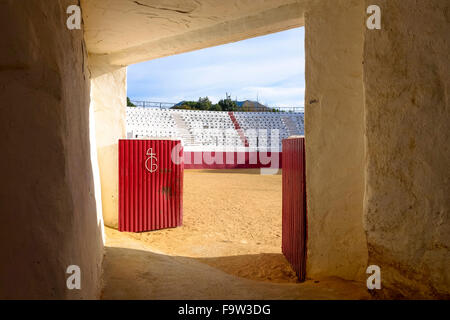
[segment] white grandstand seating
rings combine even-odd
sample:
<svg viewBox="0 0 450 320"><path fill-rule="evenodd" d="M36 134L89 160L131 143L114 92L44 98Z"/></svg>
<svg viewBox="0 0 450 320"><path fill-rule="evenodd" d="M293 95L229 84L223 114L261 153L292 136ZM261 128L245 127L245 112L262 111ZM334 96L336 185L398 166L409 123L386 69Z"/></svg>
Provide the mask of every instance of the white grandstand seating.
<svg viewBox="0 0 450 320"><path fill-rule="evenodd" d="M182 140L185 150L194 151L220 151L232 148L236 150L246 149L245 141L252 150L258 149L259 151L276 148L281 152L281 140L293 135L304 135L304 124L303 113L280 113L258 112L233 112L234 116L243 132L242 138L228 112L212 111L185 110L127 107L126 111L127 119L127 137L132 138L176 138ZM272 135L277 133L271 130L278 130L279 144L275 145L271 144Z"/></svg>
<svg viewBox="0 0 450 320"><path fill-rule="evenodd" d="M127 108L126 117L127 115L127 132L133 132L135 138L138 137L150 137L173 138L177 136L177 132L174 119L170 113L165 110L145 108Z"/></svg>

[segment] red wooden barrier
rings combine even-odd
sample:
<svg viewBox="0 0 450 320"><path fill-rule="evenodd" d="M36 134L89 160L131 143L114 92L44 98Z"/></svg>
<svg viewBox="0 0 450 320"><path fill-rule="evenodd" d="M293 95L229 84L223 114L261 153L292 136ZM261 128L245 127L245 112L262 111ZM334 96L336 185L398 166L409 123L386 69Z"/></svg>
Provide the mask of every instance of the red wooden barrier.
<svg viewBox="0 0 450 320"><path fill-rule="evenodd" d="M182 222L182 203L183 175L184 167L182 161L178 164L173 162L171 155L174 148L178 148L182 157L182 149L180 141L172 140L119 140L119 231L139 232L180 226Z"/></svg>
<svg viewBox="0 0 450 320"><path fill-rule="evenodd" d="M299 280L304 282L306 275L306 252L307 230L306 201L305 174L305 141L303 137L291 138L283 140L282 145L283 150L282 167L282 251L286 258L292 266L296 273Z"/></svg>

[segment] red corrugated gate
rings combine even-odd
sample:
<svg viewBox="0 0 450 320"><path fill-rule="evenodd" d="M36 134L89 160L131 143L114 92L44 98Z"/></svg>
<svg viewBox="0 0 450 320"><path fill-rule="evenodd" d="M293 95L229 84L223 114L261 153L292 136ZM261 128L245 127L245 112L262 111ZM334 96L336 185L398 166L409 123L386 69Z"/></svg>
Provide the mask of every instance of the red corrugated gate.
<svg viewBox="0 0 450 320"><path fill-rule="evenodd" d="M177 161L184 156L180 140L119 140L119 231L140 232L180 226L182 222L182 198L184 166L182 161ZM172 161L172 150L179 157Z"/></svg>
<svg viewBox="0 0 450 320"><path fill-rule="evenodd" d="M282 251L286 258L293 267L300 281L304 281L306 276L306 252L307 230L306 203L305 172L305 141L302 136L301 138L291 138L283 140L282 145L283 154L282 161Z"/></svg>

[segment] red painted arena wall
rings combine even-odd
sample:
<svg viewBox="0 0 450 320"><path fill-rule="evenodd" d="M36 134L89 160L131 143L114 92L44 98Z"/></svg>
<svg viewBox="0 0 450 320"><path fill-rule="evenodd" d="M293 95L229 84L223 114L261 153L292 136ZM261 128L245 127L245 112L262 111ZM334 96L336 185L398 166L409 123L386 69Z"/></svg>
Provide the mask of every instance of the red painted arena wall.
<svg viewBox="0 0 450 320"><path fill-rule="evenodd" d="M184 151L184 169L233 169L256 168L281 168L282 164L282 152L206 152L194 152Z"/></svg>

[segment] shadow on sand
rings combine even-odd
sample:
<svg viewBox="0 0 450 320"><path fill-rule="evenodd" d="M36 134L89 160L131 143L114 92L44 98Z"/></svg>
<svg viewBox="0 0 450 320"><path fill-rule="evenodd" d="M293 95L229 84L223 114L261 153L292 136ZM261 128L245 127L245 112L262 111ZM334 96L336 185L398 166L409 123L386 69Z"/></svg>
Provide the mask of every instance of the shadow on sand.
<svg viewBox="0 0 450 320"><path fill-rule="evenodd" d="M146 250L114 247L106 247L104 266L104 287L102 293L102 299L367 299L368 295L363 284L335 279L326 279L319 282L310 280L303 283L274 283L244 279L227 273L210 265L216 264L224 264L228 259L239 265L244 265L252 261L265 261L274 257L270 254L249 255L200 259L178 256L171 256Z"/></svg>

